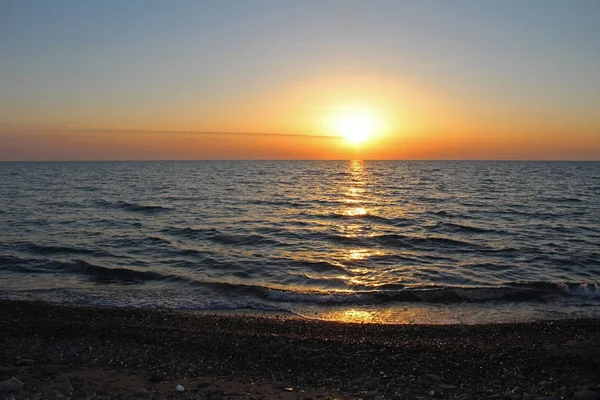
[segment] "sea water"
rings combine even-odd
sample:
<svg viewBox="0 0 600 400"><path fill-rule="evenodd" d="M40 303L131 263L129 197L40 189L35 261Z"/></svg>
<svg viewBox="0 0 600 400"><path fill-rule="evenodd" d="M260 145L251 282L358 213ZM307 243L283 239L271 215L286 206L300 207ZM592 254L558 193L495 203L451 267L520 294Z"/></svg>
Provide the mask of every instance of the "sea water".
<svg viewBox="0 0 600 400"><path fill-rule="evenodd" d="M38 300L77 304L220 311L241 310L273 311L321 319L361 322L427 323L475 323L600 316L600 162L307 161L174 161L170 162L70 162L0 163L0 298Z"/></svg>

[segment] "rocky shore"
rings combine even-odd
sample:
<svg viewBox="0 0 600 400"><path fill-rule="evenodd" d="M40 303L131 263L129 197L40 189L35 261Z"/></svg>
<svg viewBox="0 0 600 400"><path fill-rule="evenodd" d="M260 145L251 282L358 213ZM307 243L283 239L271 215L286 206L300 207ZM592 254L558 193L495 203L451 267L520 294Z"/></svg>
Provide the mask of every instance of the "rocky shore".
<svg viewBox="0 0 600 400"><path fill-rule="evenodd" d="M0 399L230 399L480 399L561 399L600 400L600 320L566 320L512 324L423 326L332 323L291 318L238 315L209 315L180 311L67 306L34 302L0 301Z"/></svg>

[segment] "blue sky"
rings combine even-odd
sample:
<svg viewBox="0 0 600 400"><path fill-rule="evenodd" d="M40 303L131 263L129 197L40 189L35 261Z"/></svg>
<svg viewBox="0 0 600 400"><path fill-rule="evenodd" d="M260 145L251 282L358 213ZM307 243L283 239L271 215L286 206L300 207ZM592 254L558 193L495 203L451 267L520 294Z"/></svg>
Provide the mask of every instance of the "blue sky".
<svg viewBox="0 0 600 400"><path fill-rule="evenodd" d="M600 102L600 2L592 0L448 1L318 0L120 1L57 1L2 0L0 4L0 126L86 126L98 128L120 126L168 127L170 118L156 119L158 113L191 122L197 130L227 130L227 123L214 123L211 114L219 113L243 120L243 109L269 99L267 95L291 84L344 74L377 76L420 84L464 106L460 109L485 109L485 113L521 113L542 120L546 117L565 129L571 126L589 131L600 129L597 109Z"/></svg>

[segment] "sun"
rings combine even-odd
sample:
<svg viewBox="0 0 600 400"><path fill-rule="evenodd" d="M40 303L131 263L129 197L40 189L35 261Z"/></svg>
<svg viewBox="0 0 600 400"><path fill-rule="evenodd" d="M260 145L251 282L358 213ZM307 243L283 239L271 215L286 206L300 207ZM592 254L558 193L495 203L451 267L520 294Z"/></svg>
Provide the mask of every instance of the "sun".
<svg viewBox="0 0 600 400"><path fill-rule="evenodd" d="M358 145L371 139L379 128L380 122L375 114L366 109L356 108L350 108L341 110L332 117L331 122L331 127L334 133L346 139L353 144Z"/></svg>

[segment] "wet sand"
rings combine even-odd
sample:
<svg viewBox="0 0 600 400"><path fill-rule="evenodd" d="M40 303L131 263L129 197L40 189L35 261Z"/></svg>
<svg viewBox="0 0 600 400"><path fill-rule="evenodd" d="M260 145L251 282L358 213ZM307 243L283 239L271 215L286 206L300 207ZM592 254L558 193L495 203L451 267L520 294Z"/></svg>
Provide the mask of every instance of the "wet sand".
<svg viewBox="0 0 600 400"><path fill-rule="evenodd" d="M509 324L424 326L337 323L291 318L228 314L212 315L170 310L151 310L69 306L34 302L0 300L0 398L30 399L36 398L106 399L150 398L198 399L324 399L393 398L520 399L558 399L563 398L600 399L600 321L588 319ZM184 391L177 391L177 385L183 386Z"/></svg>

